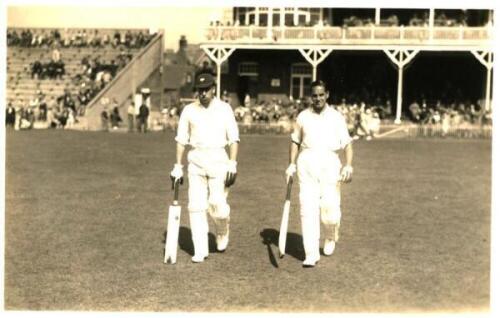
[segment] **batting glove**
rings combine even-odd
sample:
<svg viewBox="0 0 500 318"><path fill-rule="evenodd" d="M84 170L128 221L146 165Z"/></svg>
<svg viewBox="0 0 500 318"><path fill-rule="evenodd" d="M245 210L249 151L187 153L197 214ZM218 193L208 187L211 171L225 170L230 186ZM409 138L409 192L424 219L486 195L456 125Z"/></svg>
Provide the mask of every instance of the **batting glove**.
<svg viewBox="0 0 500 318"><path fill-rule="evenodd" d="M285 172L287 179L287 181L292 178L293 178L294 174L295 174L297 169L296 168L296 164L292 163L288 166L288 167Z"/></svg>
<svg viewBox="0 0 500 318"><path fill-rule="evenodd" d="M345 183L349 183L352 179L353 169L353 167L349 165L347 165L343 167L341 171L341 176L340 181Z"/></svg>
<svg viewBox="0 0 500 318"><path fill-rule="evenodd" d="M237 162L233 160L229 160L227 170L225 182L225 187L229 187L232 186L235 182L237 174Z"/></svg>
<svg viewBox="0 0 500 318"><path fill-rule="evenodd" d="M170 177L172 182L172 186L173 186L175 182L179 181L181 185L182 183L183 185L183 165L179 164L175 164L173 169L170 174Z"/></svg>

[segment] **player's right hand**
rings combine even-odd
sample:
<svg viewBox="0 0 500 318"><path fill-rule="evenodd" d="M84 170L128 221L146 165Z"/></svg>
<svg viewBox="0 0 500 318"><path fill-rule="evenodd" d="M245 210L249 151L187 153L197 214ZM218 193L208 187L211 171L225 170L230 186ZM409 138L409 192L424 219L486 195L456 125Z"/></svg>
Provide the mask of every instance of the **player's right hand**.
<svg viewBox="0 0 500 318"><path fill-rule="evenodd" d="M296 168L296 164L293 163L289 165L285 172L286 176L287 182L295 175L297 169Z"/></svg>
<svg viewBox="0 0 500 318"><path fill-rule="evenodd" d="M183 184L183 165L179 164L175 164L170 174L171 182L172 180L172 186L175 182L179 181L180 184Z"/></svg>

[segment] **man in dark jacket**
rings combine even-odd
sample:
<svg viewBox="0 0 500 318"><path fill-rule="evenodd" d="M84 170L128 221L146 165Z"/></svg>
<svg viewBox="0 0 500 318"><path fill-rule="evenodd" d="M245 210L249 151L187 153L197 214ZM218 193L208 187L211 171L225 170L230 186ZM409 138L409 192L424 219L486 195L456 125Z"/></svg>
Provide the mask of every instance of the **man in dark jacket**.
<svg viewBox="0 0 500 318"><path fill-rule="evenodd" d="M146 133L148 128L148 125L149 109L145 103L143 102L139 109L139 113L137 117L138 123L138 131L141 132Z"/></svg>

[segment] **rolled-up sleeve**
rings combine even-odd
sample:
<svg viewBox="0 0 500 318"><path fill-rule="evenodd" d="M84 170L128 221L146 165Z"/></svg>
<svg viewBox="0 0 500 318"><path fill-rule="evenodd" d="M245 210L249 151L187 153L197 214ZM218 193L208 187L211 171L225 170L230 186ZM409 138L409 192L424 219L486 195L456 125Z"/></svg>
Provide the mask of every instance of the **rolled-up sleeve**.
<svg viewBox="0 0 500 318"><path fill-rule="evenodd" d="M189 109L185 109L181 114L177 130L177 134L175 138L176 142L183 145L187 145L189 142Z"/></svg>
<svg viewBox="0 0 500 318"><path fill-rule="evenodd" d="M299 115L293 125L293 129L291 135L291 141L299 145L301 144L303 138L302 133L302 116Z"/></svg>
<svg viewBox="0 0 500 318"><path fill-rule="evenodd" d="M226 115L227 113L226 120L227 126L226 130L226 134L228 145L239 142L240 140L239 135L239 131L237 123L235 118L234 113L231 107L228 107L227 110Z"/></svg>
<svg viewBox="0 0 500 318"><path fill-rule="evenodd" d="M339 126L338 124L339 129L338 133L340 137L340 148L343 149L349 144L353 141L349 133L347 125L345 118L341 115L339 115Z"/></svg>

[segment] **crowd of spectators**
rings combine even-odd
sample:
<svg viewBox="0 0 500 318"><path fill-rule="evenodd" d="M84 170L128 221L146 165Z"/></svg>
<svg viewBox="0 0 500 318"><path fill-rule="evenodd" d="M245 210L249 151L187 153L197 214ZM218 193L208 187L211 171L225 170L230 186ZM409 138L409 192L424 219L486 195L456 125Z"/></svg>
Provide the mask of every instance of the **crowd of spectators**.
<svg viewBox="0 0 500 318"><path fill-rule="evenodd" d="M42 80L45 79L62 79L66 72L65 69L65 64L61 58L61 52L56 48L54 48L51 55L51 58L45 61L44 54L41 54L39 59L36 60L30 64L31 78L34 79L34 78Z"/></svg>
<svg viewBox="0 0 500 318"><path fill-rule="evenodd" d="M68 89L66 89L64 94L56 98L53 96L48 100L43 92L39 91L29 100L17 99L16 101L12 100L8 101L6 121L7 127L11 127L18 130L37 128L66 128L71 126L78 122L76 114L75 102Z"/></svg>
<svg viewBox="0 0 500 318"><path fill-rule="evenodd" d="M414 123L425 125L441 125L445 127L453 127L473 125L491 125L491 111L482 111L482 107L478 103L474 103L469 101L461 102L452 102L449 104L445 104L438 100L429 105L425 99L420 103L415 100L409 105L408 112L409 119Z"/></svg>
<svg viewBox="0 0 500 318"><path fill-rule="evenodd" d="M330 104L345 117L349 132L354 139L362 139L370 140L377 137L383 124L394 124L394 109L390 99L384 100L379 98L365 102L347 97ZM247 94L242 104L235 107L234 112L237 122L246 127L256 126L271 127L278 127L283 131L288 132L292 129L293 121L301 111L309 106L310 100L304 98L296 99L289 98L284 101L276 98L266 101L259 101L253 102ZM487 125L491 125L491 111L482 112L479 104L455 103L448 105L442 105L438 102L435 107L427 107L425 101L421 106L415 102L410 105L407 113L403 113L403 121L426 125L439 125L445 132L451 128L456 127ZM182 111L182 105L173 105L162 110L165 127L175 130L177 121ZM232 102L225 91L221 98L227 102Z"/></svg>
<svg viewBox="0 0 500 318"><path fill-rule="evenodd" d="M127 30L104 31L95 29L65 29L61 31L57 29L7 29L7 46L35 47L40 47L57 45L63 47L86 47L123 46L127 48L139 48L145 46L156 34L156 32L135 31Z"/></svg>
<svg viewBox="0 0 500 318"><path fill-rule="evenodd" d="M73 82L78 88L77 100L79 104L78 115L84 115L85 106L116 76L117 72L126 66L132 59L133 55L122 49L120 53L113 59L108 62L104 60L98 55L93 57L89 55L82 58L80 66L80 72L73 77Z"/></svg>

